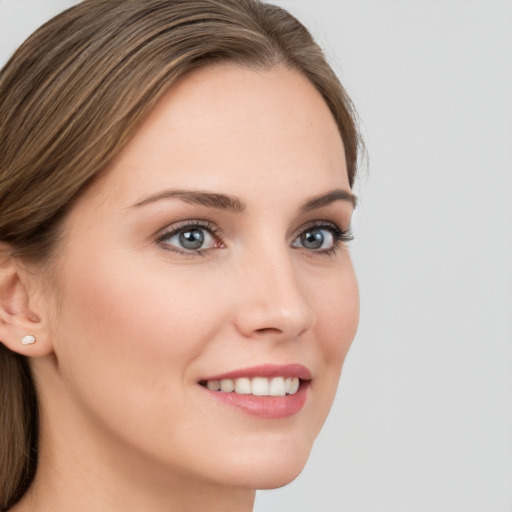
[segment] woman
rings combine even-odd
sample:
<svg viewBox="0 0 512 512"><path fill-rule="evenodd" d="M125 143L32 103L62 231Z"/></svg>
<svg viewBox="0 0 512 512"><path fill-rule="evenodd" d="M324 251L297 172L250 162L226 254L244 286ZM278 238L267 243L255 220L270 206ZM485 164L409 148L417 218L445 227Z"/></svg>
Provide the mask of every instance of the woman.
<svg viewBox="0 0 512 512"><path fill-rule="evenodd" d="M355 334L358 318L358 289L346 245L355 198L352 193L359 142L349 99L306 29L282 9L252 0L87 0L45 24L22 45L0 74L0 239L1 509L19 512L102 510L215 510L244 512L252 509L255 489L283 486L299 474L332 402L344 358Z"/></svg>

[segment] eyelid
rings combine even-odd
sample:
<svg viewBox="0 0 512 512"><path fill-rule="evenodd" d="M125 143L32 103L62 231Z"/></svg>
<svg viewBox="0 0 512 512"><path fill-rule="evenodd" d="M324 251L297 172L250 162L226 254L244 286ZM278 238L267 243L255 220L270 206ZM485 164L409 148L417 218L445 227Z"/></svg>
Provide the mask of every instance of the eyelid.
<svg viewBox="0 0 512 512"><path fill-rule="evenodd" d="M299 227L293 234L292 239L296 238L307 229L318 228L331 229L334 233L345 236L347 241L353 239L353 238L350 226L345 229L341 228L337 222L332 221L325 219L316 219L311 221L307 222Z"/></svg>
<svg viewBox="0 0 512 512"><path fill-rule="evenodd" d="M167 237L177 233L186 228L191 228L195 227L202 228L212 231L212 233L217 231L219 229L211 222L206 220L198 219L189 219L187 220L179 221L168 225L165 227L159 230L155 236L160 239Z"/></svg>

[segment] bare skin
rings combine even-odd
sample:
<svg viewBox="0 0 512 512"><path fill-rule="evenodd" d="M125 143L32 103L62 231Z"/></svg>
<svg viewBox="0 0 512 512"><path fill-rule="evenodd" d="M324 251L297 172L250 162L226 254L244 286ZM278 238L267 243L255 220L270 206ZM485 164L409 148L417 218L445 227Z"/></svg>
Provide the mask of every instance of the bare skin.
<svg viewBox="0 0 512 512"><path fill-rule="evenodd" d="M329 109L315 88L298 72L280 67L261 71L224 64L194 71L175 84L116 160L80 198L67 217L55 268L49 280L16 266L23 303L19 313L36 315L31 329L38 343L16 349L32 358L31 362L41 403L40 461L35 482L12 512L155 512L198 511L247 512L253 509L255 489L282 486L300 474L333 401L341 368L357 327L359 309L357 284L343 232L349 228L353 208L341 138ZM304 366L310 373L303 406L298 412L276 419L251 414L218 400L204 385L208 377L260 365L292 365Z"/></svg>

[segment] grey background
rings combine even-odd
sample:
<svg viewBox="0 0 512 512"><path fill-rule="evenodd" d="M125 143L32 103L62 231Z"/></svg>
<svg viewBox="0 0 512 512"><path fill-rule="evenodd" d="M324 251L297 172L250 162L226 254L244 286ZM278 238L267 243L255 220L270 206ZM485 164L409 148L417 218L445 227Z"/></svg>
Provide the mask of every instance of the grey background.
<svg viewBox="0 0 512 512"><path fill-rule="evenodd" d="M359 110L370 158L356 188L362 200L353 225L358 238L352 248L361 288L362 315L359 333L348 357L334 407L303 474L292 484L280 490L259 492L255 512L512 512L512 200L512 1L505 0L277 0L297 16L318 36ZM65 0L0 0L0 60L3 64L15 47L44 20L74 2Z"/></svg>

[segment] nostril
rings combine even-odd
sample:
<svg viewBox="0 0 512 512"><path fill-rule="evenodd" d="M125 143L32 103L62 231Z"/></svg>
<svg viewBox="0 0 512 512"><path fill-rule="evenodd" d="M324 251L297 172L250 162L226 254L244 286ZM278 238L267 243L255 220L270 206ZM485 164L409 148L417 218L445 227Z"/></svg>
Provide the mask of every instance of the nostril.
<svg viewBox="0 0 512 512"><path fill-rule="evenodd" d="M261 328L259 329L258 329L254 332L261 334L266 334L279 333L283 332L280 329L276 328Z"/></svg>

